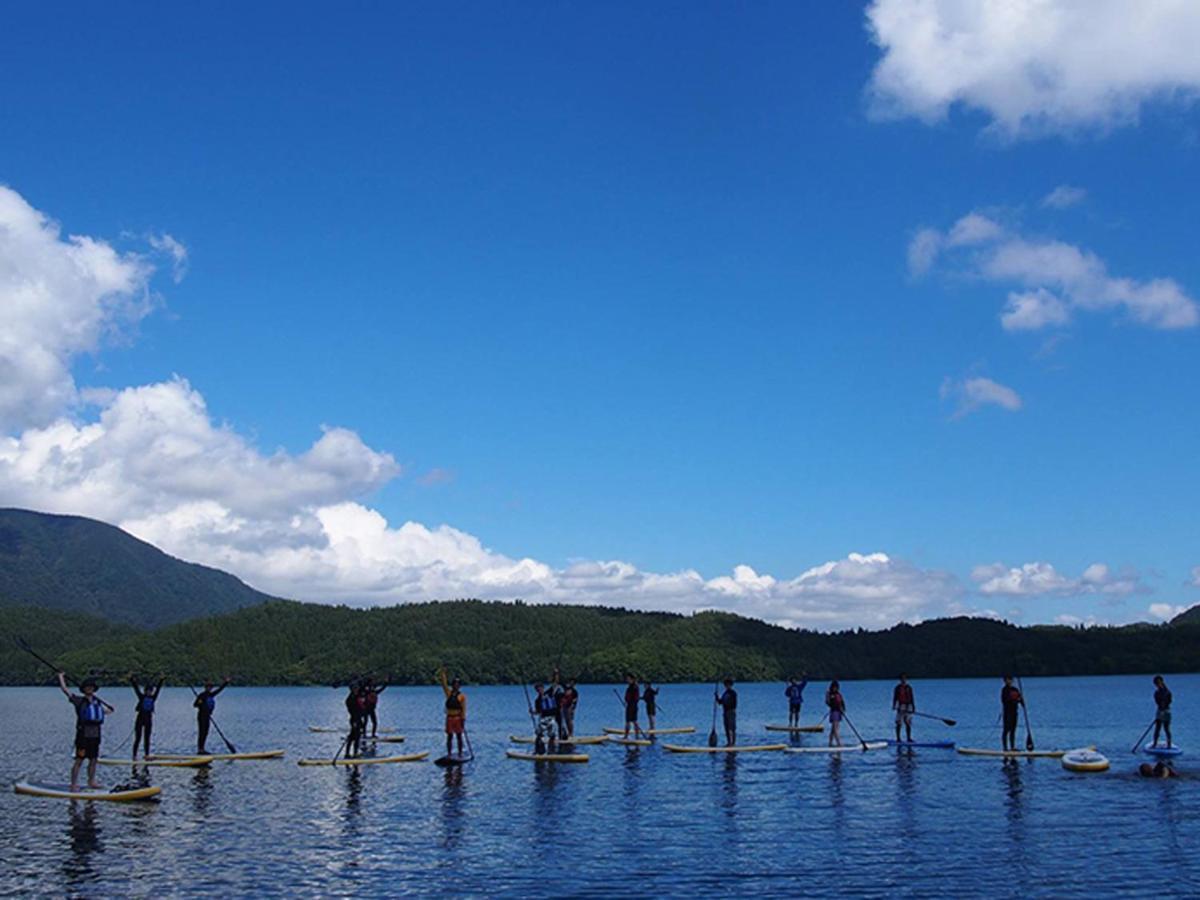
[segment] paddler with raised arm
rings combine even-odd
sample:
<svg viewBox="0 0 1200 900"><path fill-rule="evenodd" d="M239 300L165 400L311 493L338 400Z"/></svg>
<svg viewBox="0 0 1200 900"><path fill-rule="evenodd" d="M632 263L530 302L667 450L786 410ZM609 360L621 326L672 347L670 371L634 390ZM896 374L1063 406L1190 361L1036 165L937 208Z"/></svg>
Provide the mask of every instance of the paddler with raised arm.
<svg viewBox="0 0 1200 900"><path fill-rule="evenodd" d="M461 680L457 677L449 681L446 667L442 666L439 672L439 678L445 697L445 715L446 755L452 755L452 742L456 737L459 759L464 757L463 744L467 703L465 695L461 689Z"/></svg>
<svg viewBox="0 0 1200 900"><path fill-rule="evenodd" d="M901 743L901 726L905 729L907 743L912 743L912 726L913 716L916 710L913 688L908 682L906 674L902 673L899 678L899 683L894 687L892 707L895 713L895 726L896 742Z"/></svg>
<svg viewBox="0 0 1200 900"><path fill-rule="evenodd" d="M160 676L156 684L140 686L132 673L128 677L136 696L136 714L132 747L132 758L137 759L139 743L143 744L145 757L149 758L153 720L153 716L157 699L165 681L165 676Z"/></svg>
<svg viewBox="0 0 1200 900"><path fill-rule="evenodd" d="M95 779L101 738L101 729L106 712L115 712L115 708L96 695L97 683L93 678L86 678L81 684L82 696L73 694L67 686L65 672L58 671L59 688L75 708L76 717L76 730L74 746L74 760L70 777L70 792L78 792L78 775L84 759L88 759L88 788L102 789Z"/></svg>
<svg viewBox="0 0 1200 900"><path fill-rule="evenodd" d="M799 727L803 700L803 693L808 682L807 673L802 673L800 680L793 676L789 679L789 683L785 689L785 694L788 700L789 711L788 720L789 727Z"/></svg>
<svg viewBox="0 0 1200 900"><path fill-rule="evenodd" d="M230 678L226 677L220 687L214 687L214 683L210 680L204 682L204 690L197 694L193 704L197 711L197 724L198 728L197 755L207 755L206 743L215 707L215 699L230 683Z"/></svg>

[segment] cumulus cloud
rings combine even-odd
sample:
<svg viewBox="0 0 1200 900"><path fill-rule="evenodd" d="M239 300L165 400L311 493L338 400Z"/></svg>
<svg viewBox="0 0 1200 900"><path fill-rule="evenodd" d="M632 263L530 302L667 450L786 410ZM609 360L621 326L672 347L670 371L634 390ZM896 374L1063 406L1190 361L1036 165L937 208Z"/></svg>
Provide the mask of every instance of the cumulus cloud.
<svg viewBox="0 0 1200 900"><path fill-rule="evenodd" d="M970 377L963 379L944 379L940 389L940 395L942 399L953 403L955 407L954 418L960 418L991 404L1011 412L1019 411L1023 405L1022 400L1015 390L985 377Z"/></svg>
<svg viewBox="0 0 1200 900"><path fill-rule="evenodd" d="M59 225L27 203L18 193L0 184L0 430L47 424L78 401L77 390L70 364L77 356L97 351L106 338L111 339L147 314L152 306L148 285L154 269L139 255L119 253L105 241L78 235L63 236Z"/></svg>
<svg viewBox="0 0 1200 900"><path fill-rule="evenodd" d="M1041 206L1053 209L1066 209L1078 205L1086 199L1087 193L1085 189L1064 184L1056 187L1041 200Z"/></svg>
<svg viewBox="0 0 1200 900"><path fill-rule="evenodd" d="M1134 122L1143 106L1154 100L1193 102L1200 86L1200 5L1184 0L972 0L873 0L867 11L868 30L883 53L872 74L868 92L873 113L882 117L914 117L929 123L940 121L956 106L984 113L995 131L1011 137L1092 129L1103 130Z"/></svg>
<svg viewBox="0 0 1200 900"><path fill-rule="evenodd" d="M1013 597L1030 596L1068 596L1101 595L1112 597L1125 597L1135 594L1145 594L1150 592L1138 573L1131 570L1112 571L1109 566L1099 563L1089 565L1079 577L1071 578L1059 573L1052 564L1038 561L1011 568L999 562L973 568L971 576L981 594Z"/></svg>
<svg viewBox="0 0 1200 900"><path fill-rule="evenodd" d="M1178 606L1165 603L1155 603L1148 606L1147 611L1152 617L1161 621L1168 621L1188 610L1187 606Z"/></svg>
<svg viewBox="0 0 1200 900"><path fill-rule="evenodd" d="M187 248L179 241L172 236L164 233L159 235L151 234L146 238L153 249L168 256L172 264L172 276L175 283L180 283L187 274L189 255Z"/></svg>
<svg viewBox="0 0 1200 900"><path fill-rule="evenodd" d="M1104 262L1095 253L1059 240L1026 237L975 211L959 219L945 233L925 227L911 240L908 250L909 266L914 275L926 274L939 262L961 275L991 283L1013 285L1000 320L1008 331L1027 331L1067 325L1075 311L1099 312L1118 311L1137 324L1164 330L1191 328L1200 323L1200 306L1175 280L1166 277L1142 281L1110 275Z"/></svg>

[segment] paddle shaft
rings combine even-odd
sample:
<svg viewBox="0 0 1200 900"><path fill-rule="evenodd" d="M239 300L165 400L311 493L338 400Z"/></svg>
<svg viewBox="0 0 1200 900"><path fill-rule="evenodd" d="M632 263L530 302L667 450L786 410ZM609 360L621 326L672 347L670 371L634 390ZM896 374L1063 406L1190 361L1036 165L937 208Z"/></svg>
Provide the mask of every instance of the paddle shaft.
<svg viewBox="0 0 1200 900"><path fill-rule="evenodd" d="M49 668L56 673L64 671L34 651L24 639L16 638L15 640L18 647ZM73 685L81 688L78 680L77 680L63 672L65 678ZM97 695L99 694L94 694L99 701L112 712L116 709Z"/></svg>
<svg viewBox="0 0 1200 900"><path fill-rule="evenodd" d="M1024 688L1019 674L1017 677L1018 687L1021 694L1021 705L1027 730L1026 748L1031 753L1035 748L1034 740L1032 734Z"/></svg>
<svg viewBox="0 0 1200 900"><path fill-rule="evenodd" d="M1157 717L1155 720L1152 720L1140 737L1137 740L1133 746L1131 752L1136 753L1141 746L1144 740L1157 721Z"/></svg>
<svg viewBox="0 0 1200 900"><path fill-rule="evenodd" d="M227 739L214 717L210 713L209 720L226 746L230 753L237 753L235 746ZM192 685L189 684L189 688L195 697L199 698L199 694Z"/></svg>
<svg viewBox="0 0 1200 900"><path fill-rule="evenodd" d="M864 750L867 749L867 744L843 710L841 713L842 718L847 724L858 739Z"/></svg>
<svg viewBox="0 0 1200 900"><path fill-rule="evenodd" d="M623 714L626 707L624 699L615 687L611 689L623 708ZM645 734L636 719L632 722L635 732L635 736L639 734Z"/></svg>
<svg viewBox="0 0 1200 900"><path fill-rule="evenodd" d="M719 683L714 683L714 696L712 720L712 725L708 740L709 747L716 747L718 742L718 737L716 728L718 701L717 696L719 689Z"/></svg>
<svg viewBox="0 0 1200 900"><path fill-rule="evenodd" d="M949 726L954 726L958 723L955 720L944 717L916 711L914 710L911 714L915 715L940 721Z"/></svg>

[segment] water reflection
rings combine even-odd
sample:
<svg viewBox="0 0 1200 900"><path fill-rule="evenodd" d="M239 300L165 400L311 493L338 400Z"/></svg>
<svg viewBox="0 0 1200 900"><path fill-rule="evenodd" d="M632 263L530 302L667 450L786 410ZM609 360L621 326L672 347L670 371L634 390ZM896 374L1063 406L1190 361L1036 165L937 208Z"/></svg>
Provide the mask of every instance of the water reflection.
<svg viewBox="0 0 1200 900"><path fill-rule="evenodd" d="M195 773L192 779L192 807L197 816L202 818L207 817L211 811L212 803L213 786L211 772L208 767L200 767L195 769Z"/></svg>
<svg viewBox="0 0 1200 900"><path fill-rule="evenodd" d="M104 850L98 816L95 803L71 801L69 805L69 818L67 831L69 850L63 861L63 871L69 885L90 882L98 873L97 860L93 860L94 854L103 854Z"/></svg>
<svg viewBox="0 0 1200 900"><path fill-rule="evenodd" d="M466 808L465 801L467 794L464 788L463 766L447 766L444 771L440 821L442 829L442 846L446 849L457 849L469 824L465 818Z"/></svg>
<svg viewBox="0 0 1200 900"><path fill-rule="evenodd" d="M913 839L917 835L918 829L916 814L918 799L917 781L918 759L916 752L913 748L898 748L896 768L897 782L896 805L900 820L901 833L905 840Z"/></svg>

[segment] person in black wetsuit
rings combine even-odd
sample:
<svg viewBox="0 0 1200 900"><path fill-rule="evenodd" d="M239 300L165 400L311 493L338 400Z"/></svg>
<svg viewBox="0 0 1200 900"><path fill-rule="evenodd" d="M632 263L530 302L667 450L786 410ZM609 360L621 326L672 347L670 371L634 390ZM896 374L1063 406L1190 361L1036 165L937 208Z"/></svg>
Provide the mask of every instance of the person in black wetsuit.
<svg viewBox="0 0 1200 900"><path fill-rule="evenodd" d="M166 678L161 675L156 684L141 687L134 676L130 673L129 680L137 699L133 741L132 748L132 758L137 759L139 743L143 744L144 756L149 758L155 704Z"/></svg>
<svg viewBox="0 0 1200 900"><path fill-rule="evenodd" d="M650 680L647 678L643 679L642 700L644 702L649 726L649 732L653 732L656 726L657 704L657 697L659 690L654 688Z"/></svg>
<svg viewBox="0 0 1200 900"><path fill-rule="evenodd" d="M715 700L723 709L723 725L726 738L726 746L734 746L736 742L737 720L737 693L733 687L734 683L733 679L727 677L723 682L725 689L721 694L714 693Z"/></svg>
<svg viewBox="0 0 1200 900"><path fill-rule="evenodd" d="M641 729L637 722L640 693L635 676L627 672L625 676L626 686L624 697L625 712L624 733L623 737L628 740L631 727L636 738Z"/></svg>
<svg viewBox="0 0 1200 900"><path fill-rule="evenodd" d="M1169 749L1172 745L1171 723L1172 717L1171 713L1172 693L1168 688L1162 676L1154 676L1153 683L1155 687L1154 698L1156 709L1152 747L1158 747L1160 733L1165 732L1166 745Z"/></svg>
<svg viewBox="0 0 1200 900"><path fill-rule="evenodd" d="M1002 707L1003 730L1002 735L1002 749L1006 751L1017 751L1016 733L1019 721L1020 708L1025 704L1021 691L1014 685L1012 676L1006 674L1003 679L1003 685L1000 696Z"/></svg>
<svg viewBox="0 0 1200 900"><path fill-rule="evenodd" d="M81 683L82 696L73 694L67 687L65 673L59 671L58 678L60 689L75 708L76 716L75 755L70 778L70 787L73 792L78 790L78 774L84 759L88 759L88 787L95 789L102 787L96 781L96 770L101 738L101 727L104 721L106 711L115 713L115 708L96 696L97 684L94 679L87 678Z"/></svg>
<svg viewBox="0 0 1200 900"><path fill-rule="evenodd" d="M355 757L361 755L361 747L362 741L365 736L366 726L369 714L369 688L365 682L355 682L350 685L345 702L349 720L350 730L345 744L347 757Z"/></svg>
<svg viewBox="0 0 1200 900"><path fill-rule="evenodd" d="M219 687L214 687L213 681L205 681L204 690L198 693L193 704L197 711L197 724L198 728L197 749L198 755L207 755L206 743L215 707L215 698L230 684L230 680L227 676Z"/></svg>

